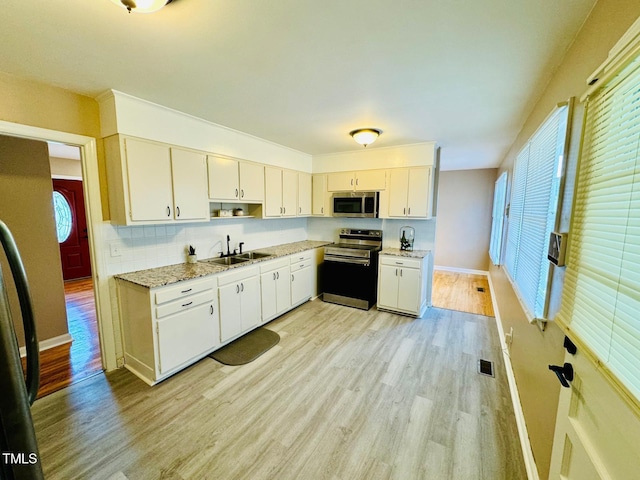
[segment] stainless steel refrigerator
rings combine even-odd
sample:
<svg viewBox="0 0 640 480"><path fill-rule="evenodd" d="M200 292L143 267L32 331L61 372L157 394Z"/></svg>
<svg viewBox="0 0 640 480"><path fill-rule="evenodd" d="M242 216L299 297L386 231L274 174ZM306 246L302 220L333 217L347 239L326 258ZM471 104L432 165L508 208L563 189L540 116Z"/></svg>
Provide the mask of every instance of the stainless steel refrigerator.
<svg viewBox="0 0 640 480"><path fill-rule="evenodd" d="M7 226L0 219L0 242L9 265L9 272L0 270L0 480L14 480L43 479L43 475L30 407L35 400L39 385L39 350L28 283L23 264L14 240ZM19 301L24 327L27 355L27 365L26 380L23 372L18 345L8 299L6 278L10 274L13 278Z"/></svg>

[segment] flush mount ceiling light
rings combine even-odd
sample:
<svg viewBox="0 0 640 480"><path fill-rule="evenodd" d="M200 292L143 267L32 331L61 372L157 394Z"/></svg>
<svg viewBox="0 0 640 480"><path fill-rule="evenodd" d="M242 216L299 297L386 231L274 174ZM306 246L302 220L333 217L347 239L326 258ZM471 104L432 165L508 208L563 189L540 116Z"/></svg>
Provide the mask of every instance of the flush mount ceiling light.
<svg viewBox="0 0 640 480"><path fill-rule="evenodd" d="M132 11L136 13L151 13L159 10L172 1L173 0L110 0L115 4L126 9L131 13Z"/></svg>
<svg viewBox="0 0 640 480"><path fill-rule="evenodd" d="M357 143L362 145L365 147L370 144L374 142L382 132L382 130L373 128L363 128L354 130L349 133Z"/></svg>

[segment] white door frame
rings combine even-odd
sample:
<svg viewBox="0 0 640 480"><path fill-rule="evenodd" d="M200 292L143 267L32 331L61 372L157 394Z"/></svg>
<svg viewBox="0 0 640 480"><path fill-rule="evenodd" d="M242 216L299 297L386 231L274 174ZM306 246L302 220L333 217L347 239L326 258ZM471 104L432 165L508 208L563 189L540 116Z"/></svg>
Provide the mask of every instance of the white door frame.
<svg viewBox="0 0 640 480"><path fill-rule="evenodd" d="M0 134L37 140L58 142L79 147L81 154L82 176L86 185L84 198L88 230L92 272L95 296L96 309L102 364L107 371L117 369L117 360L115 334L110 298L110 293L104 251L100 248L103 244L102 213L96 144L96 138L8 122L0 120Z"/></svg>

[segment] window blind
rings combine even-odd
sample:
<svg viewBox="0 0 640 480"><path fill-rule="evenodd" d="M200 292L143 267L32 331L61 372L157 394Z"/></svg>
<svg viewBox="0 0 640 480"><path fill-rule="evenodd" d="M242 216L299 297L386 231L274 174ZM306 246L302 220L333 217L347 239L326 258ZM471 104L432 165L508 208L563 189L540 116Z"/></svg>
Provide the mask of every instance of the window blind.
<svg viewBox="0 0 640 480"><path fill-rule="evenodd" d="M555 227L560 183L560 167L562 162L566 139L568 107L563 106L556 109L540 127L515 159L505 258L505 266L511 278L515 288L531 319L543 319L546 313L547 291L549 272L549 264L547 258L547 248L549 235Z"/></svg>
<svg viewBox="0 0 640 480"><path fill-rule="evenodd" d="M505 209L507 182L507 172L503 172L495 183L494 196L492 215L492 223L489 254L494 265L501 265L502 240L503 236L503 228Z"/></svg>
<svg viewBox="0 0 640 480"><path fill-rule="evenodd" d="M588 99L587 103L581 160L578 173L565 280L561 308L557 318L578 336L636 398L640 398L640 266L640 57Z"/></svg>

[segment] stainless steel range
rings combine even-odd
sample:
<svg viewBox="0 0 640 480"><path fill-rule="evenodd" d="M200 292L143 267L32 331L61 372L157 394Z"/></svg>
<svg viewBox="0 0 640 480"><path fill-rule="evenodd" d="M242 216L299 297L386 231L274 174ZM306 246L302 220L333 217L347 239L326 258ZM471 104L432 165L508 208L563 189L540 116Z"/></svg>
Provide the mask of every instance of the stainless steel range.
<svg viewBox="0 0 640 480"><path fill-rule="evenodd" d="M377 303L378 254L382 246L382 230L341 229L339 233L340 243L324 247L324 288L323 301L367 310Z"/></svg>

